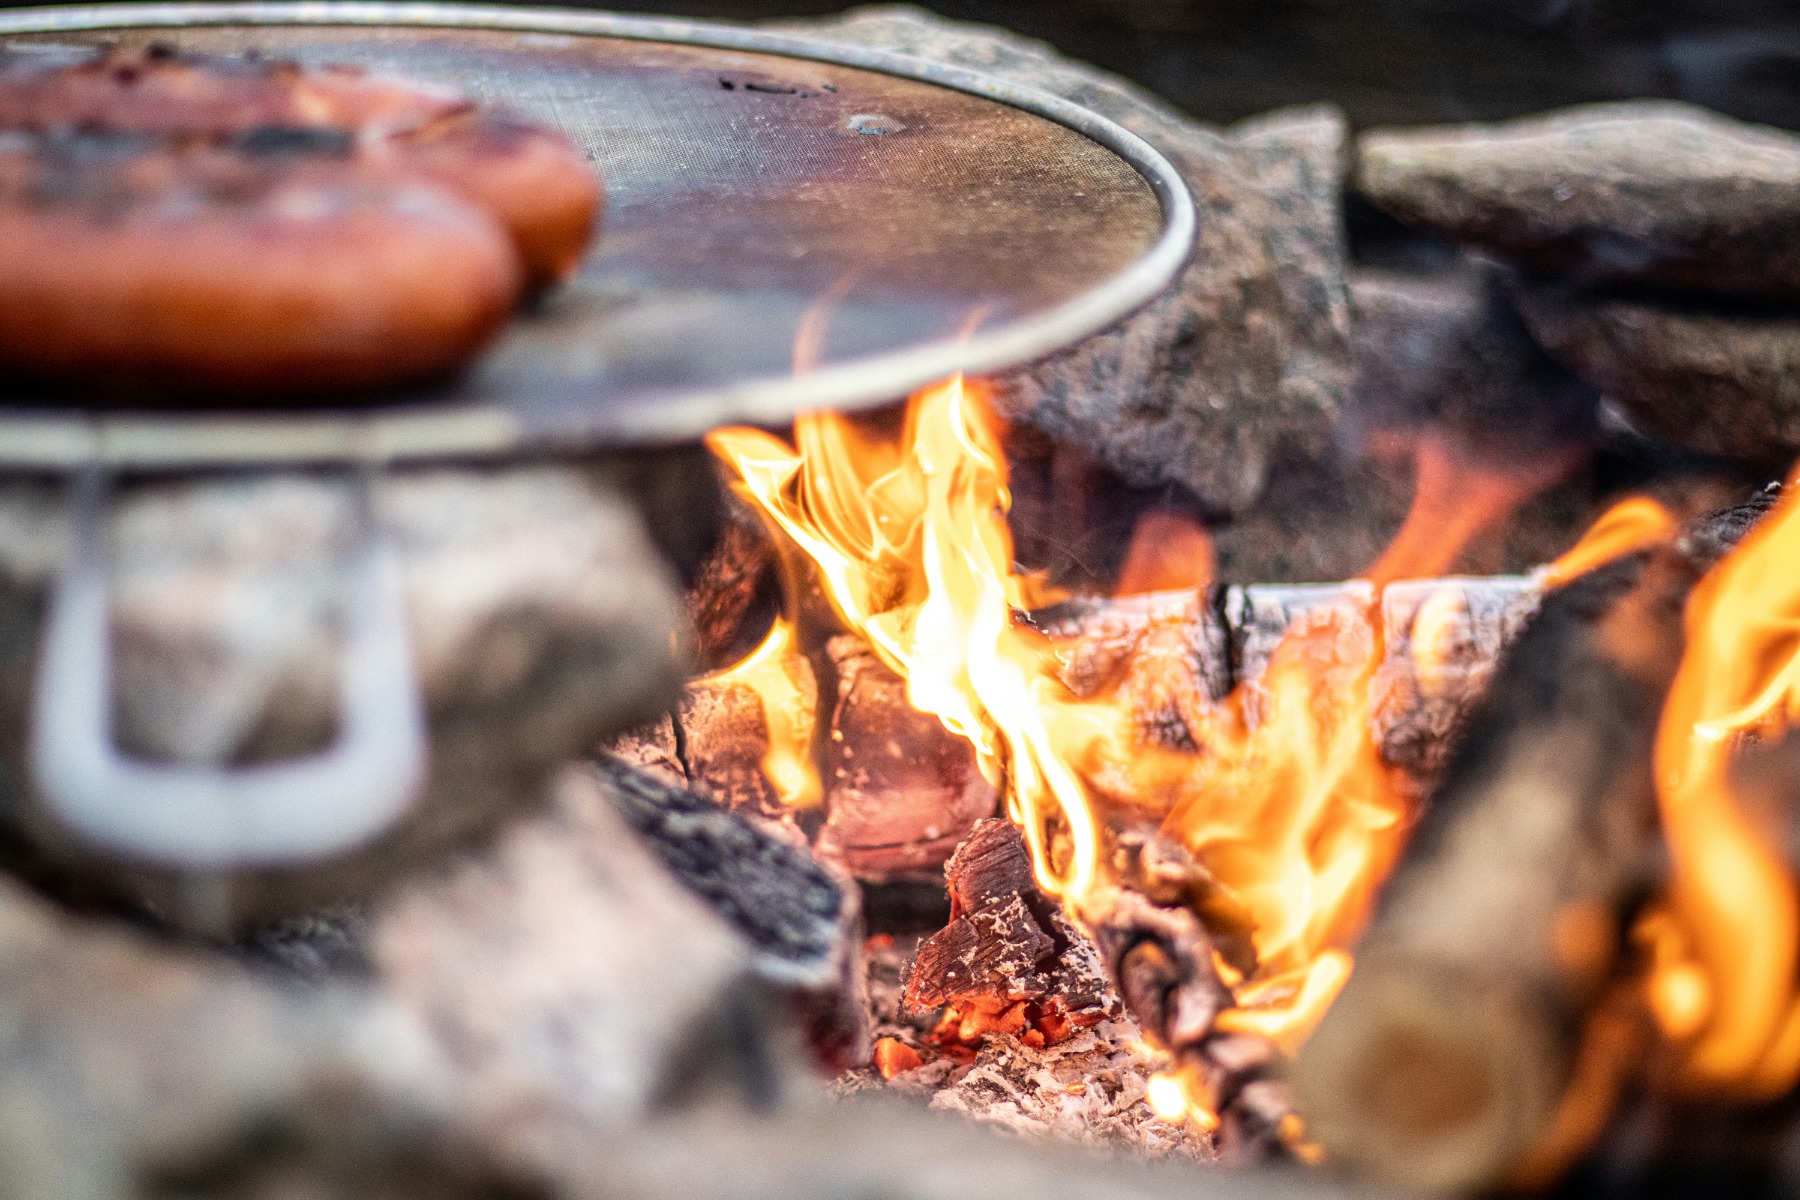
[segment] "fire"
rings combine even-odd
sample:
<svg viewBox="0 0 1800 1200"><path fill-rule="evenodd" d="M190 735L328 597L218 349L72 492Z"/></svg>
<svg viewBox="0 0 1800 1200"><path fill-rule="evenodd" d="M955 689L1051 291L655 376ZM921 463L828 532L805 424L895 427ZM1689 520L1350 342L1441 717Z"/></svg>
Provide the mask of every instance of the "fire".
<svg viewBox="0 0 1800 1200"><path fill-rule="evenodd" d="M1006 465L981 386L958 378L913 396L899 440L870 437L846 418L820 413L796 421L793 445L762 431L720 430L708 442L777 529L810 559L835 614L907 682L909 702L969 741L1029 841L1040 883L1076 913L1107 889L1107 819L1114 806L1161 819L1161 833L1185 847L1248 920L1257 964L1247 977L1231 974L1237 1006L1218 1021L1221 1028L1258 1032L1291 1049L1311 1031L1351 973L1350 945L1407 829L1410 802L1373 745L1370 684L1383 655L1380 584L1447 566L1468 538L1523 499L1531 487L1496 476L1458 485L1457 463L1438 446L1420 453L1420 508L1357 600L1315 608L1292 624L1262 676L1217 704L1190 694L1182 715L1199 750L1177 751L1146 744L1122 696L1075 697L1061 681L1058 648L1014 614L1027 608L1035 589L1013 566ZM1200 527L1171 518L1139 527L1128 561L1126 587L1205 584L1211 572L1211 547ZM1199 1081L1161 1075L1150 1098L1158 1112L1181 1113L1207 1128L1213 1120Z"/></svg>
<svg viewBox="0 0 1800 1200"><path fill-rule="evenodd" d="M1683 1080L1689 1087L1767 1098L1786 1092L1800 1077L1800 997L1796 993L1796 971L1800 966L1800 895L1786 860L1749 813L1731 772L1734 753L1748 742L1772 739L1800 718L1800 550L1800 515L1791 486L1776 506L1694 590L1686 611L1687 646L1659 724L1654 763L1659 806L1671 853L1673 880L1666 907L1638 930L1653 952L1649 1004L1669 1037L1687 1041Z"/></svg>
<svg viewBox="0 0 1800 1200"><path fill-rule="evenodd" d="M1544 588L1555 588L1620 557L1673 540L1676 532L1676 519L1664 506L1646 497L1632 497L1613 506L1587 530L1577 544L1541 571L1539 577Z"/></svg>
<svg viewBox="0 0 1800 1200"><path fill-rule="evenodd" d="M815 697L810 687L793 677L788 670L799 647L793 622L780 616L758 648L735 665L708 677L711 681L744 684L753 689L761 700L770 745L760 765L782 803L792 808L816 807L822 796L821 783L809 751L816 721Z"/></svg>

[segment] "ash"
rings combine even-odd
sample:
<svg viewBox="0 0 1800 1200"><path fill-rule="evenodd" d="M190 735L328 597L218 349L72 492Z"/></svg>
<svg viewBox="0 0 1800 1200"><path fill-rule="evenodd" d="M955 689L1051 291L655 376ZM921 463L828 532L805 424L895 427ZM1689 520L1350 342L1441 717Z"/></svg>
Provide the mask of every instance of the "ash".
<svg viewBox="0 0 1800 1200"><path fill-rule="evenodd" d="M876 1064L842 1073L831 1087L840 1096L879 1092L916 1098L933 1109L954 1113L1031 1138L1126 1150L1152 1157L1170 1156L1211 1161L1216 1157L1210 1138L1191 1125L1166 1122L1152 1112L1145 1099L1150 1076L1168 1065L1168 1057L1149 1045L1114 995L1106 997L1106 1017L1059 1043L1037 1048L1008 1033L990 1032L977 1048L941 1044L932 1037L940 1012L913 1014L902 1010L903 975L920 939L878 934L865 943L867 990L878 1051ZM880 1063L910 1063L909 1051L921 1061L884 1079Z"/></svg>

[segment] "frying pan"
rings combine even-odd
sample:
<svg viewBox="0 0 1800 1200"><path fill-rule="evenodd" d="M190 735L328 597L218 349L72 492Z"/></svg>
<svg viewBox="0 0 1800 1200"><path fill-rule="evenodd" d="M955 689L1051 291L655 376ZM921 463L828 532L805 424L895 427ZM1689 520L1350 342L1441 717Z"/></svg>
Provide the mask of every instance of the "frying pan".
<svg viewBox="0 0 1800 1200"><path fill-rule="evenodd" d="M1131 132L1064 100L937 62L730 26L545 9L373 3L191 3L23 9L0 13L0 63L76 61L102 46L165 43L185 50L355 64L453 86L561 128L595 166L609 194L604 226L578 277L514 323L455 384L350 407L142 409L72 405L67 398L0 390L0 469L65 471L73 480L74 539L47 613L28 751L33 789L56 819L88 842L130 858L198 874L327 858L361 845L404 818L428 756L391 556L371 506L349 579L339 741L313 758L247 770L156 766L124 760L111 739L106 550L99 532L106 477L115 472L335 463L365 476L378 464L596 451L684 443L726 423L783 424L801 411L876 406L955 373L1005 369L1056 351L1120 319L1167 287L1190 254L1196 214L1175 168Z"/></svg>

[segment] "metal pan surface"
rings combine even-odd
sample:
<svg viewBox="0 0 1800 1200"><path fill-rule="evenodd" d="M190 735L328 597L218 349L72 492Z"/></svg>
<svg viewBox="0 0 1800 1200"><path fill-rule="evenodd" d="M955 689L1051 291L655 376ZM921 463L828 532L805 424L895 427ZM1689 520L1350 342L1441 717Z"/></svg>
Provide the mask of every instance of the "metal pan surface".
<svg viewBox="0 0 1800 1200"><path fill-rule="evenodd" d="M1182 267L1193 241L1193 205L1171 164L1126 130L1058 98L920 59L725 26L568 11L427 4L245 3L120 5L0 11L0 60L82 55L98 44L159 41L194 50L352 63L451 85L561 127L593 162L609 193L605 225L580 275L535 311L522 315L458 383L436 392L350 408L87 410L17 392L0 393L0 466L58 468L86 462L137 468L310 461L459 458L681 442L727 422L780 423L802 410L879 405L951 373L1000 370L1052 352L1119 319L1163 289Z"/></svg>

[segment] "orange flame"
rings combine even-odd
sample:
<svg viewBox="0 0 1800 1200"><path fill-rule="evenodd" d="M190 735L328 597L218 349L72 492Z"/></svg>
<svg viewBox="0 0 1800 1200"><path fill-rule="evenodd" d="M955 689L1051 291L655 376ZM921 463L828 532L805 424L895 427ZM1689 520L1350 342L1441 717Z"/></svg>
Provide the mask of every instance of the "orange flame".
<svg viewBox="0 0 1800 1200"><path fill-rule="evenodd" d="M816 721L816 696L790 669L798 654L797 634L792 622L782 616L775 621L764 641L739 663L706 677L711 682L744 684L754 690L761 701L769 745L760 765L782 803L796 809L816 806L822 798L822 785L809 751Z"/></svg>
<svg viewBox="0 0 1800 1200"><path fill-rule="evenodd" d="M1800 1080L1800 996L1796 996L1796 971L1800 966L1800 892L1783 857L1746 814L1729 776L1733 751L1746 741L1770 737L1794 725L1800 714L1800 520L1791 487L1777 505L1693 591L1686 612L1687 647L1662 714L1655 751L1655 775L1663 824L1672 851L1673 883L1669 899L1673 920L1658 919L1638 931L1653 946L1650 1004L1669 1037L1688 1040L1682 1080L1690 1087L1770 1099Z"/></svg>
<svg viewBox="0 0 1800 1200"><path fill-rule="evenodd" d="M1201 523L1184 514L1152 509L1136 521L1114 594L1126 596L1166 591L1201 589L1212 581L1215 555L1212 540Z"/></svg>
<svg viewBox="0 0 1800 1200"><path fill-rule="evenodd" d="M1646 497L1632 497L1616 504L1598 519L1575 545L1539 573L1539 580L1546 589L1554 589L1618 558L1674 540L1677 529L1675 517L1661 504Z"/></svg>
<svg viewBox="0 0 1800 1200"><path fill-rule="evenodd" d="M909 701L967 739L1027 836L1039 880L1076 912L1104 886L1106 804L1161 817L1163 833L1185 845L1249 918L1257 965L1247 978L1232 976L1237 1004L1219 1026L1262 1033L1290 1049L1314 1027L1351 973L1350 944L1404 836L1408 801L1373 745L1370 684L1383 650L1377 584L1449 564L1466 540L1529 493L1529 486L1497 478L1459 490L1452 457L1422 449L1420 503L1436 517L1413 516L1401 546L1351 600L1307 611L1286 633L1263 676L1219 703L1171 683L1198 751L1148 745L1124 696L1075 697L1061 681L1057 648L1015 616L1033 591L1013 567L1006 466L980 386L957 379L914 395L898 442L866 437L846 419L820 413L797 420L793 444L744 428L717 431L708 444L738 474L743 490L811 561L836 615L907 681ZM1211 548L1202 529L1148 523L1138 529L1125 584L1199 586L1211 573ZM1171 1078L1154 1089L1157 1111L1182 1109L1203 1127L1211 1122L1198 1081Z"/></svg>

